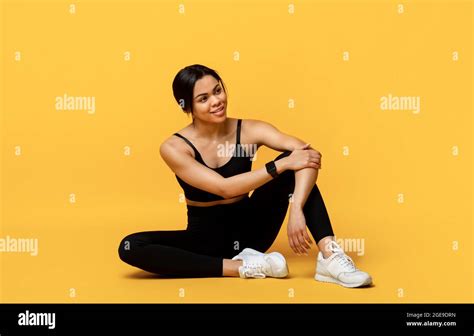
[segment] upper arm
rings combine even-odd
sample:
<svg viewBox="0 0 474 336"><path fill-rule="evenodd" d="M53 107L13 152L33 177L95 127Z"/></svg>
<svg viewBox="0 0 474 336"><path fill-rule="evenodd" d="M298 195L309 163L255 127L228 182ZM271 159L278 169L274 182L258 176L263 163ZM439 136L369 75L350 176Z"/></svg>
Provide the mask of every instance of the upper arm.
<svg viewBox="0 0 474 336"><path fill-rule="evenodd" d="M225 188L223 186L224 177L216 172L206 167L195 160L191 154L187 153L173 144L165 141L160 147L160 155L173 172L181 179L188 184L200 189L226 198Z"/></svg>
<svg viewBox="0 0 474 336"><path fill-rule="evenodd" d="M274 126L269 123L263 121L251 119L246 119L245 121L248 125L251 130L252 138L253 143L257 143L257 146L264 145L275 150L280 151L293 151L294 149L303 147L306 144L302 140L284 133L280 131Z"/></svg>

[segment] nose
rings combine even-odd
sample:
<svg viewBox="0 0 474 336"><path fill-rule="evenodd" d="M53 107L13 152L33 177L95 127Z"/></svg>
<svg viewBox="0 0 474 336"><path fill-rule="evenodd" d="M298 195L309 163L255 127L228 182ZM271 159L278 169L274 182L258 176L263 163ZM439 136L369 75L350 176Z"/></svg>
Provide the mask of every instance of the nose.
<svg viewBox="0 0 474 336"><path fill-rule="evenodd" d="M218 97L214 96L212 96L213 98L212 102L212 106L217 107L217 106L221 105L222 102L221 101Z"/></svg>

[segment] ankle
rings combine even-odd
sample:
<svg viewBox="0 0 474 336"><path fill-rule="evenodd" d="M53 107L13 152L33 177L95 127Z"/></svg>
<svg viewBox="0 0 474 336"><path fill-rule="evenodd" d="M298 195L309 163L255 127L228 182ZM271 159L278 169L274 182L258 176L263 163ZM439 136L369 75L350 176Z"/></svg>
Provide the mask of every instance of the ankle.
<svg viewBox="0 0 474 336"><path fill-rule="evenodd" d="M332 250L329 248L329 244L333 241L334 241L333 236L327 236L320 240L317 244L324 258L325 259L329 257L333 254Z"/></svg>
<svg viewBox="0 0 474 336"><path fill-rule="evenodd" d="M239 267L244 265L242 260L237 260L223 259L223 276L239 277L240 276L239 271Z"/></svg>
<svg viewBox="0 0 474 336"><path fill-rule="evenodd" d="M325 259L329 258L332 254L332 252L322 252L323 258Z"/></svg>

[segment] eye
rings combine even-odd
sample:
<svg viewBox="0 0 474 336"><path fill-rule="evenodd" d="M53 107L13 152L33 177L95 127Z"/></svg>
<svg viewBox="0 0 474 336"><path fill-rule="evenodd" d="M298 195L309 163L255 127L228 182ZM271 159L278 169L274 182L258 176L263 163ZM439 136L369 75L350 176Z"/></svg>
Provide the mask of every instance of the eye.
<svg viewBox="0 0 474 336"><path fill-rule="evenodd" d="M206 97L203 97L200 101L200 102L204 102L206 99Z"/></svg>
<svg viewBox="0 0 474 336"><path fill-rule="evenodd" d="M219 86L216 90L217 93L220 93L221 92L221 88Z"/></svg>

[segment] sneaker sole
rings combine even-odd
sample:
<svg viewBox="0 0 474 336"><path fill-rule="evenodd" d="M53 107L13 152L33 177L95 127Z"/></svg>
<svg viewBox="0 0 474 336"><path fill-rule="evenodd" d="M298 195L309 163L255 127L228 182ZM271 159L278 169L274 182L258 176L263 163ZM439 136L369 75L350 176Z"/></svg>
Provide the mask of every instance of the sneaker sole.
<svg viewBox="0 0 474 336"><path fill-rule="evenodd" d="M372 283L372 279L370 277L364 281L360 283L351 284L345 283L331 277L325 276L320 274L316 274L315 276L315 280L322 282L339 284L340 285L345 287L352 288L360 287L369 285Z"/></svg>

